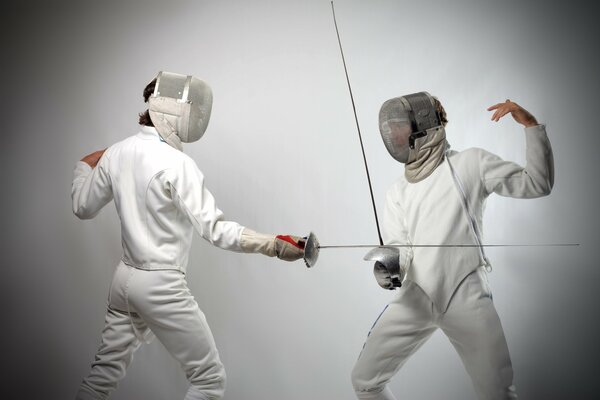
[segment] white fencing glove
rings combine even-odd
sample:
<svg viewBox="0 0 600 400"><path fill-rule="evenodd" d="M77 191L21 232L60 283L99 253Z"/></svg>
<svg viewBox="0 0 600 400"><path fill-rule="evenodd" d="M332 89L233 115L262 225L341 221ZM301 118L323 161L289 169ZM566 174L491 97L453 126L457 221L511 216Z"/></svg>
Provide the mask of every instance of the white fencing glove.
<svg viewBox="0 0 600 400"><path fill-rule="evenodd" d="M375 261L373 272L377 282L382 288L390 290L401 287L403 281L409 268L412 263L413 253L411 248L406 247L402 248L392 247L378 247L373 249L365 255L364 259L368 261Z"/></svg>
<svg viewBox="0 0 600 400"><path fill-rule="evenodd" d="M401 277L393 277L388 268L383 264L378 261L377 260L374 264L373 272L379 286L385 289L393 290L397 287L401 287Z"/></svg>
<svg viewBox="0 0 600 400"><path fill-rule="evenodd" d="M304 257L304 252L305 238L288 235L274 235L258 233L250 229L245 228L242 233L240 244L243 251L249 253L260 253L271 257L275 256L284 261L294 261Z"/></svg>
<svg viewBox="0 0 600 400"><path fill-rule="evenodd" d="M306 239L301 237L288 235L277 235L275 239L275 246L277 257L282 260L287 261L294 261L300 259L304 257L304 250Z"/></svg>

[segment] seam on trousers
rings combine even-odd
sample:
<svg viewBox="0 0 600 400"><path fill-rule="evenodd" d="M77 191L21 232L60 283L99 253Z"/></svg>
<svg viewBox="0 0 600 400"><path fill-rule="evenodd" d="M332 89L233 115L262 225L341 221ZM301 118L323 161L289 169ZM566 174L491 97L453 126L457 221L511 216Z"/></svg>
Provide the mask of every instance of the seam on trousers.
<svg viewBox="0 0 600 400"><path fill-rule="evenodd" d="M381 312L377 318L372 325L367 336L368 337L370 336L371 332L383 314L386 310L388 308L389 304L387 304Z"/></svg>
<svg viewBox="0 0 600 400"><path fill-rule="evenodd" d="M371 334L372 331L386 310L388 308L389 304L387 304L376 319L372 325L363 344L361 351L357 359L361 359L360 358L364 349L366 345L366 342Z"/></svg>
<svg viewBox="0 0 600 400"><path fill-rule="evenodd" d="M404 356L402 355L396 355L395 357L391 357L388 363L386 363L384 367L379 370L375 377L376 382L377 380L378 382L382 374L392 362ZM405 362L414 354L414 349L420 346L424 341L428 340L431 336L432 335L430 335L425 338L422 338L411 346L410 347L410 353L409 357L406 357ZM385 384L384 387L385 389Z"/></svg>

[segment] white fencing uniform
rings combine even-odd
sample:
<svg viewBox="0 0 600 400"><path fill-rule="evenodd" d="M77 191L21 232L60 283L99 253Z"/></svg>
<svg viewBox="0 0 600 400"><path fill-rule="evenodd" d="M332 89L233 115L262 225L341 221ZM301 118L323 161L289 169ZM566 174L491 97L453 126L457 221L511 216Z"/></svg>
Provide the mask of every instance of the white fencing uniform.
<svg viewBox="0 0 600 400"><path fill-rule="evenodd" d="M403 285L397 295L374 324L352 373L352 380L357 396L362 399L392 400L396 399L385 385L403 364L430 336L436 328L441 328L449 338L459 354L480 399L505 399L516 398L512 381L512 369L506 340L489 291L482 253L478 247L466 248L413 248L414 258ZM410 184L403 175L387 192L382 227L384 244L477 244L462 203L462 197L445 159L426 179ZM464 188L468 204L476 220L477 227L481 230L483 210L486 198L492 193L518 198L533 198L550 194L554 178L553 157L550 144L543 125L526 128L526 164L525 168L481 149L470 149L460 152L450 152L448 156Z"/></svg>
<svg viewBox="0 0 600 400"><path fill-rule="evenodd" d="M83 381L76 399L105 399L125 374L126 369L142 339L152 332L161 342L174 358L180 362L191 384L185 400L222 399L225 383L225 373L210 330L204 316L187 287L185 274L194 228L210 243L227 250L241 251L240 238L244 227L232 221L225 221L211 194L204 186L204 177L190 157L163 142L154 128L143 126L138 134L109 147L93 169L84 162L77 162L72 190L73 212L82 219L93 218L113 197L121 223L123 257L116 269L110 292L106 321L101 344L89 375Z"/></svg>

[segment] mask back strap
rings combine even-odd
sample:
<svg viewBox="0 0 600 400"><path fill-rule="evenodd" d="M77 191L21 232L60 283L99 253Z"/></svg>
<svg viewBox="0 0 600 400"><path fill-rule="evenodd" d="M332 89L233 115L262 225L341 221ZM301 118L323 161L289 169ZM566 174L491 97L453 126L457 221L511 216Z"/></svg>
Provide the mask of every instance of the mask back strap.
<svg viewBox="0 0 600 400"><path fill-rule="evenodd" d="M177 102L184 103L191 103L188 99L190 86L191 84L192 76L188 75L185 82L183 90L181 99Z"/></svg>

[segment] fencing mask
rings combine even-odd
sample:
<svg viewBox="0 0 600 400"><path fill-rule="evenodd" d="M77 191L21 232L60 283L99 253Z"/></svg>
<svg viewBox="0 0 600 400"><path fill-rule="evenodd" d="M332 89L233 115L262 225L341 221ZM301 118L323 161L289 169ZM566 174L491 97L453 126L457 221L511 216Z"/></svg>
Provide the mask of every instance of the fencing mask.
<svg viewBox="0 0 600 400"><path fill-rule="evenodd" d="M426 143L434 140L442 134L446 137L440 116L436 108L433 97L426 92L420 92L388 100L382 105L379 115L379 127L382 138L387 149L394 159L402 163L408 163L416 159L420 149Z"/></svg>
<svg viewBox="0 0 600 400"><path fill-rule="evenodd" d="M194 77L169 72L161 71L157 77L154 94L149 98L149 112L151 120L161 137L172 147L182 150L182 143L190 143L199 140L206 130L210 117L212 105L212 92L209 86L203 81Z"/></svg>
<svg viewBox="0 0 600 400"><path fill-rule="evenodd" d="M444 111L439 102L426 92L417 93L391 99L387 101L382 105L379 116L380 132L385 145L390 154L398 161L405 164L405 176L408 182L415 183L427 178L442 162L446 151L449 147L446 137L444 126L447 122Z"/></svg>

